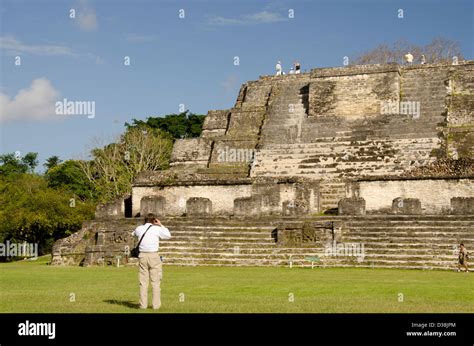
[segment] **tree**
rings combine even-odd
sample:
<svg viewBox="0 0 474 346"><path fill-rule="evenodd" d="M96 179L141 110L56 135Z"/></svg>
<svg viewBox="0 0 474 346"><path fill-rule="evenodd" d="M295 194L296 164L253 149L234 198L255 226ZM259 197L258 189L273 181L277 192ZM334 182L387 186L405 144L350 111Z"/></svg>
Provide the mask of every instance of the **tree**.
<svg viewBox="0 0 474 346"><path fill-rule="evenodd" d="M73 160L68 160L52 167L46 172L45 177L48 183L48 187L65 190L76 196L83 201L88 200L95 200L97 196L95 188L82 169L80 162Z"/></svg>
<svg viewBox="0 0 474 346"><path fill-rule="evenodd" d="M147 126L155 129L159 129L168 133L175 139L191 137L199 137L201 133L205 115L199 115L188 112L190 111L186 111L179 114L170 114L163 117L148 117L146 121L134 119L132 119L132 124L125 123L126 129L136 127Z"/></svg>
<svg viewBox="0 0 474 346"><path fill-rule="evenodd" d="M0 155L0 175L4 176L14 174L33 172L38 163L37 157L38 153L29 152L23 157L18 156L14 153L11 153Z"/></svg>
<svg viewBox="0 0 474 346"><path fill-rule="evenodd" d="M428 44L424 46L421 46L410 43L405 40L399 40L390 46L386 44L382 44L366 52L359 55L351 60L356 64L369 64L404 63L404 55L409 52L414 56L415 60L419 60L422 54L424 55L427 63L439 63L443 62L448 63L452 62L453 57L457 57L460 61L464 58L460 50L459 43L445 38L435 38Z"/></svg>
<svg viewBox="0 0 474 346"><path fill-rule="evenodd" d="M162 170L168 168L173 144L171 136L159 129L140 124L141 125L130 126L117 142L109 144L101 148L94 148L91 153L93 158L91 161L78 161L82 171L96 191L100 201L103 202L113 200L131 191L131 185L137 174L143 171L151 171Z"/></svg>
<svg viewBox="0 0 474 346"><path fill-rule="evenodd" d="M93 217L94 213L94 204L86 203L79 200L75 200L73 194L66 191L49 188L45 179L39 175L22 173L0 177L0 214L0 241L38 243L40 254L49 253L55 240L68 236L81 228L82 222Z"/></svg>
<svg viewBox="0 0 474 346"><path fill-rule="evenodd" d="M54 155L54 156L49 157L46 161L44 165L48 172L51 168L58 166L62 161L63 160L60 160L58 156Z"/></svg>

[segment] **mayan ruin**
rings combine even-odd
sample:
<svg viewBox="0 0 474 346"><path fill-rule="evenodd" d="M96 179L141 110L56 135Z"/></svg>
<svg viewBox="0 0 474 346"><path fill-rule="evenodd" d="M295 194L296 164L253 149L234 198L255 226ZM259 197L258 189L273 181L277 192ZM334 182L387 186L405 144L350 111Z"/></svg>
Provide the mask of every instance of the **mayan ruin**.
<svg viewBox="0 0 474 346"><path fill-rule="evenodd" d="M392 268L449 269L458 244L463 240L468 248L474 248L473 239L465 237L474 228L474 168L472 158L474 142L474 61L462 61L457 64L385 65L355 65L331 68L315 68L306 73L278 76L264 76L242 85L233 109L208 111L201 137L177 140L173 148L171 168L164 171L144 172L134 181L131 195L97 208L95 219L85 223L80 231L55 243L52 263L58 265L75 265L134 264L128 255L135 242L129 231L142 222L141 216L154 211L173 231L173 239L162 243L160 252L166 264L193 266L343 266Z"/></svg>

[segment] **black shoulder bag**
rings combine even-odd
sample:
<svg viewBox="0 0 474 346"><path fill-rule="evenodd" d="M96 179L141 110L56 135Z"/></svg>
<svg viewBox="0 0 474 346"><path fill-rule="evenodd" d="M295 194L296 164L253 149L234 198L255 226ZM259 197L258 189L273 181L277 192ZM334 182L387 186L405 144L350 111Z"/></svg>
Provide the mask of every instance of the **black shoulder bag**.
<svg viewBox="0 0 474 346"><path fill-rule="evenodd" d="M148 231L153 225L150 225L141 237L136 247L133 248L130 253L131 257L135 257L138 258L140 253L139 247L142 241L142 240Z"/></svg>

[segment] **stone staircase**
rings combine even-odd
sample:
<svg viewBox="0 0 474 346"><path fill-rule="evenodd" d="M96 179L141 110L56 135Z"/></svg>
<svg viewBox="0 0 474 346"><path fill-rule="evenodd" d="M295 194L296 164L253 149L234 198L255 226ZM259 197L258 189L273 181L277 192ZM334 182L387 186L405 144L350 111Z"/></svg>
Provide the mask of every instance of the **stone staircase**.
<svg viewBox="0 0 474 346"><path fill-rule="evenodd" d="M474 217L420 217L414 218L405 216L400 218L394 217L386 217L370 219L354 219L348 222L347 227L348 231L341 236L344 243L364 243L365 257L363 262L359 263L352 258L337 259L338 264L342 266L383 267L390 268L445 269L453 269L457 263L457 247L462 241L468 249L474 247Z"/></svg>
<svg viewBox="0 0 474 346"><path fill-rule="evenodd" d="M291 217L248 219L167 217L161 220L171 231L172 239L160 241L160 254L164 257L164 265L197 266L292 266L393 268L434 269L455 269L457 262L457 245L464 242L470 254L474 253L474 216L447 215L441 216L366 215L358 216ZM138 260L125 258L124 248L133 248L134 242L129 233L143 220L134 218L111 219L85 222L82 230L54 245L52 264L114 264L120 257L122 263L135 264Z"/></svg>
<svg viewBox="0 0 474 346"><path fill-rule="evenodd" d="M421 110L420 119L430 120L434 124L444 121L443 115L446 110L446 98L448 94L448 86L446 82L448 79L448 70L437 68L423 70L411 69L403 70L401 86L402 94L402 101L413 101L420 102L421 106Z"/></svg>
<svg viewBox="0 0 474 346"><path fill-rule="evenodd" d="M320 205L321 210L324 211L331 209L338 208L338 203L342 198L346 197L346 182L342 180L323 180L320 184L320 194L321 198Z"/></svg>
<svg viewBox="0 0 474 346"><path fill-rule="evenodd" d="M291 261L292 266L345 267L402 268L431 269L455 269L457 256L456 247L462 241L469 250L474 249L474 216L368 216L351 218L339 217L322 217L310 219L299 219L298 222L343 222L341 230L335 232L336 246L345 246L349 248L363 245L363 258L349 255L327 255L327 240L322 239L308 244L302 243L297 246L284 246L277 242L277 228L283 224L296 221L289 219L248 221L228 220L213 221L211 226L210 221L203 219L190 220L174 218L166 221L174 238L161 242L161 254L164 258L164 264L171 265L249 266L289 266ZM320 259L312 263L308 260L308 256Z"/></svg>
<svg viewBox="0 0 474 346"><path fill-rule="evenodd" d="M432 150L439 148L439 138L426 138L371 140L352 141L341 139L337 141L333 138L320 138L317 142L301 144L297 143L273 144L264 148L257 149L254 163L250 176L304 176L316 179L335 179L354 176L368 175L375 176L396 174L405 171L407 167L413 167L425 165L435 160L431 155Z"/></svg>
<svg viewBox="0 0 474 346"><path fill-rule="evenodd" d="M307 86L308 82L304 78L303 81L296 80L286 83L281 83L273 87L270 97L266 117L261 130L262 136L261 142L265 146L269 144L285 141L289 143L300 143L304 121L307 116L307 103L308 93Z"/></svg>

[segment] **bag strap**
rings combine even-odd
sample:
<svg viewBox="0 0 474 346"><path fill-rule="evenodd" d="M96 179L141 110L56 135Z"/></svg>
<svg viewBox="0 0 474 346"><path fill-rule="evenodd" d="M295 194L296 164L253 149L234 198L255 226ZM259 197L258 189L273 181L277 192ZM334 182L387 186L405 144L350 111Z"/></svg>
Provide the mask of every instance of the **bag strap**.
<svg viewBox="0 0 474 346"><path fill-rule="evenodd" d="M153 224L149 226L141 237L138 244L137 243L137 248L139 247L142 241L142 240L150 228L151 226L152 228Z"/></svg>

